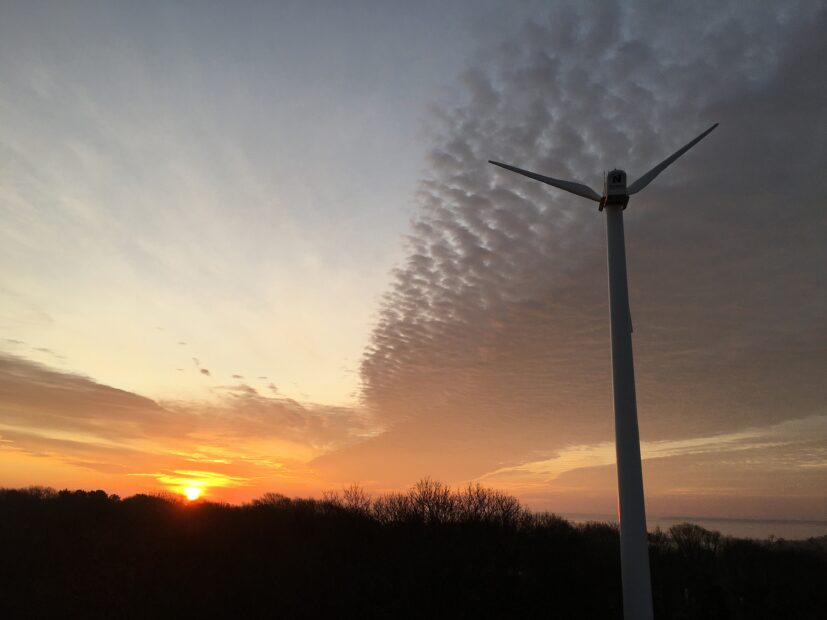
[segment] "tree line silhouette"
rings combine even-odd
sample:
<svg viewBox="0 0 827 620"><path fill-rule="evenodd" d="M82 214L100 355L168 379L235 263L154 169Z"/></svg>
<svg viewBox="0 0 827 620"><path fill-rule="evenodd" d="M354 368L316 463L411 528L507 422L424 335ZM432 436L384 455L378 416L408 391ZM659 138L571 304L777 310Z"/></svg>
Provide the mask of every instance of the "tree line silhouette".
<svg viewBox="0 0 827 620"><path fill-rule="evenodd" d="M0 618L622 618L617 526L604 523L573 524L553 514L530 512L510 495L475 484L458 490L426 478L405 492L371 497L357 485L315 501L268 493L248 504L232 505L203 501L187 504L171 494L137 495L123 499L100 491L56 491L46 488L0 489ZM827 618L827 537L800 541L736 539L687 523L649 534L656 617L679 619Z"/></svg>

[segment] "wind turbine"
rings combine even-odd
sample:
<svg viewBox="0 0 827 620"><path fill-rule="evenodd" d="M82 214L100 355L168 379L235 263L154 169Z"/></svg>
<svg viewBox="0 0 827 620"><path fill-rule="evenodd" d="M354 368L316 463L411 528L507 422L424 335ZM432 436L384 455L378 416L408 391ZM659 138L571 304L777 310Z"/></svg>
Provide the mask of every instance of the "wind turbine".
<svg viewBox="0 0 827 620"><path fill-rule="evenodd" d="M613 391L618 482L622 585L624 616L625 620L652 620L653 616L649 561L635 389L631 332L632 328L628 297L623 215L630 196L642 190L666 168L717 127L717 123L650 170L627 187L625 171L617 169L610 171L604 180L604 190L602 196L584 184L552 178L494 161L490 163L599 203L599 211L606 210Z"/></svg>

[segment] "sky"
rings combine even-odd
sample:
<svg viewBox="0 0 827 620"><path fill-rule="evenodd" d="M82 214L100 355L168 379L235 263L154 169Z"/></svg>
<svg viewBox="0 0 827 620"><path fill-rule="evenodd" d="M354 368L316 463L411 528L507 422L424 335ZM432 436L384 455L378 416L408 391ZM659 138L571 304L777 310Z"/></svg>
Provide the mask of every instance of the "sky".
<svg viewBox="0 0 827 620"><path fill-rule="evenodd" d="M823 70L827 10L821 2L417 2L354 2L0 3L0 485L99 488L123 494L199 487L212 500L239 502L270 492L313 496L357 482L375 494L404 488L426 475L457 486L474 480L511 492L536 510L612 513L616 503L604 222L594 204L488 165L494 159L601 189L603 171L622 166L633 180L715 122L721 126L633 199L624 213L647 511L651 514L827 520L827 212L817 184L827 166L827 82Z"/></svg>

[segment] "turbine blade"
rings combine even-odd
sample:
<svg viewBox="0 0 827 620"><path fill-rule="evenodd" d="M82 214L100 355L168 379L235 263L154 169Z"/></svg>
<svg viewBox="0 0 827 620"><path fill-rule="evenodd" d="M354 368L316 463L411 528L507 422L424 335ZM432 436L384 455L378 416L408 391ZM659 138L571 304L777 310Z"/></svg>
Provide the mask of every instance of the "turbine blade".
<svg viewBox="0 0 827 620"><path fill-rule="evenodd" d="M586 198L599 202L602 197L586 185L574 182L556 179L528 171L499 162L489 160L490 163L500 167L523 175L577 195Z"/></svg>
<svg viewBox="0 0 827 620"><path fill-rule="evenodd" d="M719 123L716 123L700 135L646 173L628 187L627 192L630 196L642 190L666 168L677 159L717 127Z"/></svg>

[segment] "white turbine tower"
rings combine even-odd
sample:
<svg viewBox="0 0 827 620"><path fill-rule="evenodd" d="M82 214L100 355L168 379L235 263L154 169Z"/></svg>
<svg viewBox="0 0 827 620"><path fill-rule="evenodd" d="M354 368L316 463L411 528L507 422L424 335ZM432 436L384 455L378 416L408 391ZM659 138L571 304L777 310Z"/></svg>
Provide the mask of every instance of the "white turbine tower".
<svg viewBox="0 0 827 620"><path fill-rule="evenodd" d="M628 297L623 217L630 196L642 190L667 167L717 127L717 123L627 187L625 171L617 169L610 171L604 182L604 192L602 196L587 186L576 182L555 179L494 161L490 163L599 203L599 211L606 210L613 391L618 481L622 581L624 616L625 620L652 620L653 616L649 561L635 389L631 332L632 328Z"/></svg>

